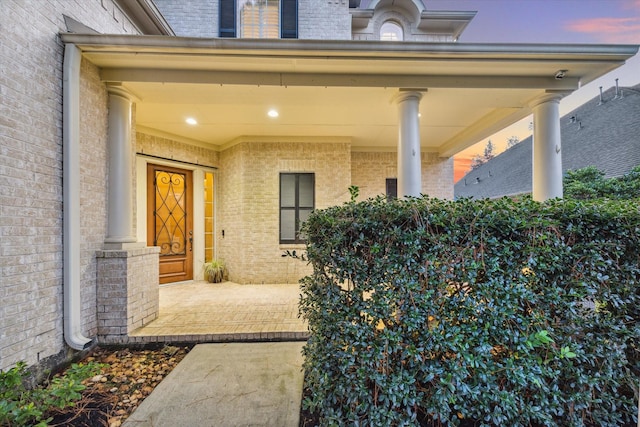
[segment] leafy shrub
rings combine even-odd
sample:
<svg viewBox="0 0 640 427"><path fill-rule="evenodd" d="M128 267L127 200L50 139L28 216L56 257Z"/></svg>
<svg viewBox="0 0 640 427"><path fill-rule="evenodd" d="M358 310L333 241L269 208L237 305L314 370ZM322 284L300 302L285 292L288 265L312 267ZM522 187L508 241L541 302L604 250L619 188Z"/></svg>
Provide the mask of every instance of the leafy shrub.
<svg viewBox="0 0 640 427"><path fill-rule="evenodd" d="M32 426L41 427L46 426L51 418L45 418L47 411L51 408L57 408L62 409L73 404L82 397L80 392L86 388L81 382L85 379L93 376L100 372L102 365L94 363L82 364L74 364L67 370L63 376L56 376L45 386L32 389L28 389L24 386L25 380L29 375L25 362L19 362L16 366L5 372L0 372L0 426Z"/></svg>
<svg viewBox="0 0 640 427"><path fill-rule="evenodd" d="M564 179L564 189L565 197L579 199L607 198L624 200L640 198L640 166L636 167L622 177L611 178L607 179L604 173L593 166L583 168L573 171L568 171Z"/></svg>
<svg viewBox="0 0 640 427"><path fill-rule="evenodd" d="M313 274L302 279L301 313L308 320L311 336L304 350L306 383L312 394L303 404L320 415L322 425L413 425L430 420L456 426L463 420L474 420L485 426L567 425L617 425L634 420L640 371L639 344L640 213L636 205L614 201L591 202L556 200L541 204L530 200L441 201L427 198L392 201L380 198L317 211L306 221L307 258L313 266Z"/></svg>

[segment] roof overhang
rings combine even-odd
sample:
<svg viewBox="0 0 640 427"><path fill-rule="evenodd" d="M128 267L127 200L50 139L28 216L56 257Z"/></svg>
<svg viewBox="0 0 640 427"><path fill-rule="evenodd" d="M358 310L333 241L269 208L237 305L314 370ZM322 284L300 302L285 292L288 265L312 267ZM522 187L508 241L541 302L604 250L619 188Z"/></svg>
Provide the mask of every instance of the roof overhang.
<svg viewBox="0 0 640 427"><path fill-rule="evenodd" d="M530 114L530 101L549 92L568 93L620 66L638 51L637 45L582 45L480 44L356 41L212 39L148 36L61 34L63 42L78 45L85 59L98 66L104 83L121 85L137 97L137 124L146 129L218 150L242 137L257 135L265 137L331 137L350 138L353 150L394 150L397 143L397 107L390 101L400 88L416 88L427 91L421 102L421 141L423 149L448 157ZM276 121L265 116L269 107L279 107L280 116ZM198 116L199 126L189 126L184 123L185 116ZM558 70L565 70L563 79L555 78Z"/></svg>
<svg viewBox="0 0 640 427"><path fill-rule="evenodd" d="M436 34L450 35L456 41L471 21L475 16L477 12L473 11L435 11L425 10L421 12L420 22L416 28L429 34Z"/></svg>

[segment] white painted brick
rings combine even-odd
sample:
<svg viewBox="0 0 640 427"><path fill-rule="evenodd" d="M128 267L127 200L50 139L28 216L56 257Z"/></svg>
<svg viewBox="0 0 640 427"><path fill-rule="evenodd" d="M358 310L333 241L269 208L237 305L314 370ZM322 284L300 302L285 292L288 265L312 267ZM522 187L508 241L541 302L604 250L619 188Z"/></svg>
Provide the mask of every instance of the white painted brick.
<svg viewBox="0 0 640 427"><path fill-rule="evenodd" d="M218 37L218 0L154 0L157 6L178 37L179 36L204 37Z"/></svg>
<svg viewBox="0 0 640 427"><path fill-rule="evenodd" d="M32 365L40 359L59 354L64 348L62 333L62 75L63 46L57 34L66 29L63 19L64 14L102 33L121 33L129 24L120 13L117 23L113 17L114 5L112 0L89 0L41 1L3 0L0 16L0 101L0 240L0 293L3 297L0 319L17 317L5 314L18 310L25 322L19 335L4 329L4 322L0 333L0 369L6 369L22 359ZM106 92L95 67L82 63L81 147L82 173L78 178L81 182L82 229L81 278L83 332L89 336L97 332L96 315L95 250L100 248L105 236L106 170ZM20 296L12 304L4 304L16 291L10 291L19 285Z"/></svg>
<svg viewBox="0 0 640 427"><path fill-rule="evenodd" d="M352 39L351 28L351 16L349 12L348 4L348 0L300 0L298 8L298 17L299 39L321 39L344 40Z"/></svg>

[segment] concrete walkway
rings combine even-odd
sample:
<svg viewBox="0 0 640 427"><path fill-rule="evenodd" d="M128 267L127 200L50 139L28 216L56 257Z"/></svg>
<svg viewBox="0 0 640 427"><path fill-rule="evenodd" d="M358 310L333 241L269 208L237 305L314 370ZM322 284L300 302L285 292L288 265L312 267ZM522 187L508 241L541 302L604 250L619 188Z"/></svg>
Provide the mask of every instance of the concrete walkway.
<svg viewBox="0 0 640 427"><path fill-rule="evenodd" d="M220 427L252 426L279 427L298 427L303 381L302 364L303 360L301 352L304 342L275 342L271 343L236 343L198 344L156 388L124 423L123 427L173 427L177 426Z"/></svg>

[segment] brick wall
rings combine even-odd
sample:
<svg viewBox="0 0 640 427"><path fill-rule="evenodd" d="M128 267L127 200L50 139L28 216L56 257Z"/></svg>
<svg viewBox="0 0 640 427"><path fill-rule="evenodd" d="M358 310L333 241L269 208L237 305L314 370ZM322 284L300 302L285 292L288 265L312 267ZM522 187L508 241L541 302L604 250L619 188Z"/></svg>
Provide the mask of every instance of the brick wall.
<svg viewBox="0 0 640 427"><path fill-rule="evenodd" d="M136 132L136 151L140 153L188 162L198 164L202 164L214 167L218 165L218 152L204 147L192 145L171 139L142 132Z"/></svg>
<svg viewBox="0 0 640 427"><path fill-rule="evenodd" d="M63 48L57 33L67 31L63 19L64 14L98 31L108 33L135 33L134 27L110 0L21 1L2 0L0 17L0 136L0 284L0 369L8 368L21 359L31 365L50 357L63 357L62 312L62 76ZM83 165L81 180L82 227L83 239L81 264L82 276L83 332L89 336L96 331L95 316L95 246L105 238L103 211L95 215L92 210L104 205L106 198L103 185L97 181L104 179L104 124L106 120L106 109L102 104L106 98L103 85L96 82L96 70L83 63L82 87L89 97L83 100L81 119L81 159L90 163Z"/></svg>
<svg viewBox="0 0 640 427"><path fill-rule="evenodd" d="M352 171L351 180L353 185L359 187L359 200L363 200L377 196L386 194L386 189L385 184L386 178L397 178L397 154L394 152L351 152Z"/></svg>
<svg viewBox="0 0 640 427"><path fill-rule="evenodd" d="M279 245L279 172L314 172L316 182L316 209L342 203L349 199L348 189L351 177L350 156L350 143L296 142L262 142L256 141L241 143L221 153L221 172L219 180L219 228L225 230L225 237L219 239L219 254L229 266L230 280L242 283L294 283L310 271L304 262L281 256L285 250L303 249L305 245Z"/></svg>
<svg viewBox="0 0 640 427"><path fill-rule="evenodd" d="M238 144L220 153L220 165L221 171L218 177L217 200L218 205L216 222L218 227L217 234L217 257L225 261L229 271L229 280L240 283L241 272L246 265L247 252L245 248L246 243L244 221L245 201L246 197L244 193L247 189L244 181L248 144Z"/></svg>
<svg viewBox="0 0 640 427"><path fill-rule="evenodd" d="M299 0L298 11L299 39L323 39L346 40L351 39L351 18L348 8L348 0ZM199 37L218 37L218 29L219 25L218 10L219 4L218 0L154 0L162 14L178 36Z"/></svg>
<svg viewBox="0 0 640 427"><path fill-rule="evenodd" d="M351 17L348 6L348 0L300 0L298 7L298 17L299 39L319 39L342 40L348 40L352 39L351 28Z"/></svg>
<svg viewBox="0 0 640 427"><path fill-rule="evenodd" d="M96 307L96 289L95 282L97 273L95 256L95 252L103 247L107 223L106 205L107 181L107 115L105 114L108 96L99 78L99 71L95 66L84 59L81 64L81 89L80 105L82 142L80 149L80 208L82 213L80 217L82 238L81 249L81 257L82 263L81 276L82 288L81 292L82 320L87 337L95 336L97 332Z"/></svg>
<svg viewBox="0 0 640 427"><path fill-rule="evenodd" d="M397 178L397 152L352 152L351 157L351 166L352 172L351 177L352 185L359 186L359 200L386 194L386 178ZM453 158L446 159L438 157L437 153L422 152L422 193L434 197L448 199L453 199Z"/></svg>
<svg viewBox="0 0 640 427"><path fill-rule="evenodd" d="M167 21L171 26L177 36L196 37L218 37L218 8L219 0L153 0Z"/></svg>
<svg viewBox="0 0 640 427"><path fill-rule="evenodd" d="M444 199L454 199L453 162L453 157L449 158L438 157L437 153L421 152L422 162L422 186L424 194L434 197Z"/></svg>

